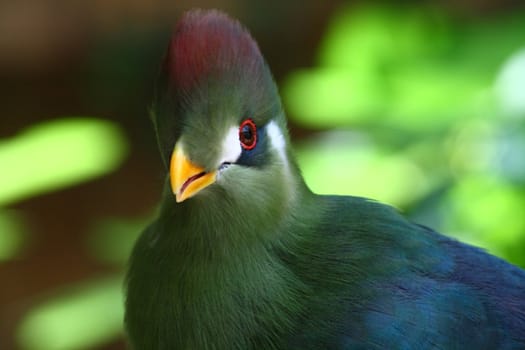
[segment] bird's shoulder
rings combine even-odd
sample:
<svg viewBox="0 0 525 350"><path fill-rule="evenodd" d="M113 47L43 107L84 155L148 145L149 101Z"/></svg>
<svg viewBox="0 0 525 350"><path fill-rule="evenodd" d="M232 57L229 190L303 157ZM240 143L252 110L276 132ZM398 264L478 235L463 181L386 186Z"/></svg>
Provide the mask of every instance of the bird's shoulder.
<svg viewBox="0 0 525 350"><path fill-rule="evenodd" d="M308 258L303 267L309 274L311 283L315 284L319 298L311 311L320 319L327 318L334 322L322 341L328 348L386 348L418 349L423 348L500 348L525 346L525 272L482 250L459 242L424 226L407 221L394 208L364 198L341 196L319 196L317 200L322 211L321 220L312 235L312 245L318 250ZM315 343L315 339L303 340L300 344ZM322 294L323 287L327 287L328 293ZM336 287L340 292L336 295L332 292Z"/></svg>

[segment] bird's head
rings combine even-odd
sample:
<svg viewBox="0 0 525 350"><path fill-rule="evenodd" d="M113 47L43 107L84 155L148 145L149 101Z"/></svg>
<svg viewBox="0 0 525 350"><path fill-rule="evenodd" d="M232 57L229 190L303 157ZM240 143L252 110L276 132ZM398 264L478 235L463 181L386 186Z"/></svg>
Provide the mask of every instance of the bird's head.
<svg viewBox="0 0 525 350"><path fill-rule="evenodd" d="M165 58L153 107L152 114L163 159L168 168L172 191L178 203L197 198L236 201L242 205L255 201L286 202L298 177L288 149L288 137L285 120L278 92L269 69L262 56L257 45L245 28L236 21L217 11L194 10L184 14L176 27Z"/></svg>

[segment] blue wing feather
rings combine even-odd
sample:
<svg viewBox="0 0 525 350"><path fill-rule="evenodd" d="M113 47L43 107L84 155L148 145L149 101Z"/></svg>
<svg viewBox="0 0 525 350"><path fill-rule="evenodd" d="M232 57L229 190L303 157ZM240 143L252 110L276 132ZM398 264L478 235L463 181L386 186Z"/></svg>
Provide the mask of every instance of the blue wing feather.
<svg viewBox="0 0 525 350"><path fill-rule="evenodd" d="M327 266L320 267L326 274L314 282L330 290L339 288L340 294L336 296L318 291L308 316L325 322L302 322L302 335L291 342L293 348L312 348L345 349L525 349L525 271L481 250L442 235L426 227L408 222L387 206L360 198L325 196L327 202L326 219L317 230L321 238L311 243L325 250L320 256L340 257ZM351 276L337 287L332 284L341 276L334 276L332 270ZM311 273L316 269L316 262L310 258L302 268ZM345 218L334 223L333 217Z"/></svg>

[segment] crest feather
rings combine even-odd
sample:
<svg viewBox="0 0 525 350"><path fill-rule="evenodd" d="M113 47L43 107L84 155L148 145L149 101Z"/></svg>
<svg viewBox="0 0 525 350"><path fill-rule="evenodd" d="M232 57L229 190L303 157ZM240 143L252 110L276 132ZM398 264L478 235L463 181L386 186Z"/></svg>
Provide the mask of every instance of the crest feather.
<svg viewBox="0 0 525 350"><path fill-rule="evenodd" d="M168 73L171 84L184 90L188 89L211 77L216 77L238 79L243 75L248 74L255 77L262 73L264 65L264 60L256 43L248 32L239 22L216 10L192 10L183 15L177 25L168 50L164 67Z"/></svg>

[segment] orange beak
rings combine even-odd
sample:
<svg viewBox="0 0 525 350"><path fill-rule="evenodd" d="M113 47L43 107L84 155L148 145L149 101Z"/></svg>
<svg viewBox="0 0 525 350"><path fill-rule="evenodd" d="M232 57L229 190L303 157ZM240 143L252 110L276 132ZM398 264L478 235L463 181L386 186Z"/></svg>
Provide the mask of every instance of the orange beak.
<svg viewBox="0 0 525 350"><path fill-rule="evenodd" d="M216 172L206 172L204 168L198 166L193 163L187 158L179 144L177 144L172 154L170 165L170 181L172 190L176 197L176 201L179 203L193 196L203 189L215 182L216 178Z"/></svg>

